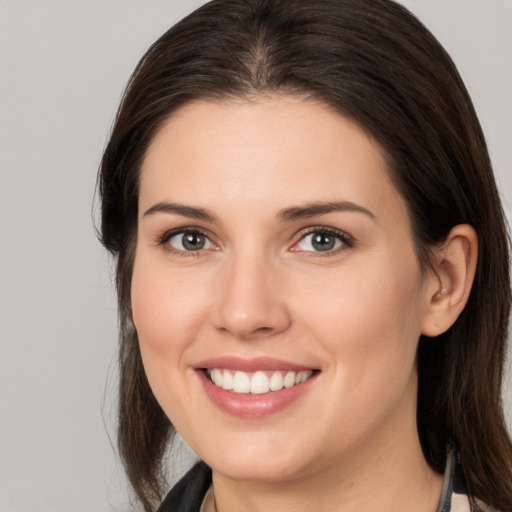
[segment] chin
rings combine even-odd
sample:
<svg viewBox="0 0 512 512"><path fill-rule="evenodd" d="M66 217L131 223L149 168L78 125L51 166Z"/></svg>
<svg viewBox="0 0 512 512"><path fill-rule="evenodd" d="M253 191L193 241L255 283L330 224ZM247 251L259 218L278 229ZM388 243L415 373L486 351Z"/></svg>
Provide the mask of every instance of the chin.
<svg viewBox="0 0 512 512"><path fill-rule="evenodd" d="M214 461L210 466L215 471L230 479L237 481L245 481L271 483L276 483L283 482L294 479L302 473L297 471L298 469L297 464L268 457L260 457L260 460L255 461L241 460L232 460Z"/></svg>
<svg viewBox="0 0 512 512"><path fill-rule="evenodd" d="M233 480L240 481L277 482L282 482L293 479L307 472L311 465L305 456L304 443L285 443L282 438L270 440L261 438L260 434L249 441L251 436L245 436L245 443L243 439L238 443L234 443L230 446L222 443L216 444L220 449L205 449L202 459L215 471Z"/></svg>

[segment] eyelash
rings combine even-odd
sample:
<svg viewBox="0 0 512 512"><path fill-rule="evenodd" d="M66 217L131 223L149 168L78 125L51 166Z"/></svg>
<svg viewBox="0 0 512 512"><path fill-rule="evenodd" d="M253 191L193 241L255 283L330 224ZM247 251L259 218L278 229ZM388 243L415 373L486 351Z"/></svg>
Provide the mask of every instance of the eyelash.
<svg viewBox="0 0 512 512"><path fill-rule="evenodd" d="M302 252L308 255L308 257L327 257L355 246L355 241L353 237L342 231L334 228L322 226L314 226L308 228L301 233L298 240L294 244L294 246L311 234L321 234L333 236L342 241L342 246L337 248L325 251L305 251L297 250L292 252ZM164 247L170 252L182 257L193 257L202 255L203 249L195 251L182 251L171 247L168 243L171 238L178 235L182 235L189 233L201 235L210 240L208 234L200 228L190 227L185 228L181 228L168 231L157 237L157 245Z"/></svg>
<svg viewBox="0 0 512 512"><path fill-rule="evenodd" d="M293 252L301 252L305 254L309 257L328 257L353 247L355 244L354 238L345 232L331 227L319 226L308 227L308 228L300 233L299 240L293 244L296 245L310 235L315 234L320 234L332 236L341 241L342 245L341 247L336 248L325 251L304 251L298 250Z"/></svg>
<svg viewBox="0 0 512 512"><path fill-rule="evenodd" d="M191 251L183 251L176 249L172 248L168 243L171 238L178 235L183 235L188 233L197 234L201 235L205 237L209 240L208 234L200 228L190 227L182 228L170 230L165 232L157 238L157 245L160 246L165 247L166 250L172 253L182 257L191 257L200 256L203 250Z"/></svg>

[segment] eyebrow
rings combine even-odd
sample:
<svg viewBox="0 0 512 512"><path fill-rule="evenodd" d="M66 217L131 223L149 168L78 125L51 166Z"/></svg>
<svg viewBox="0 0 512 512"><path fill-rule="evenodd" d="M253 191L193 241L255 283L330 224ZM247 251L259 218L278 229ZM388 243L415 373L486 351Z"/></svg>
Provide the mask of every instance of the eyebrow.
<svg viewBox="0 0 512 512"><path fill-rule="evenodd" d="M204 208L194 207L176 203L160 202L149 208L143 215L144 217L158 213L178 214L179 215L204 221L213 223L218 221L218 217L212 212Z"/></svg>
<svg viewBox="0 0 512 512"><path fill-rule="evenodd" d="M289 221L308 218L333 212L355 212L365 214L373 220L375 220L375 215L365 208L349 201L336 201L332 202L320 202L308 203L304 205L284 209L279 212L276 217L277 221Z"/></svg>
<svg viewBox="0 0 512 512"><path fill-rule="evenodd" d="M355 212L364 214L374 220L376 216L365 208L349 201L335 201L333 202L319 202L307 203L304 205L291 207L281 210L276 216L276 222L283 222L309 218L333 212ZM177 203L159 202L144 212L143 217L149 216L158 213L178 214L182 216L213 223L218 222L218 217L211 211L203 208L190 206Z"/></svg>

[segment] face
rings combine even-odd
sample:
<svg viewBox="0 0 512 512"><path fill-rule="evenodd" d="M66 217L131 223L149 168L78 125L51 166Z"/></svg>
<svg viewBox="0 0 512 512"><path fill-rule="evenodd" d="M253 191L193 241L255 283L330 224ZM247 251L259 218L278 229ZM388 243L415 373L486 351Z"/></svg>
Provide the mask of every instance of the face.
<svg viewBox="0 0 512 512"><path fill-rule="evenodd" d="M156 398L188 445L217 472L238 479L269 480L289 479L352 459L369 448L375 451L393 439L402 439L415 428L416 386L415 356L426 299L425 285L415 252L406 206L388 177L385 161L379 146L355 124L316 103L284 96L253 101L194 102L179 110L159 131L149 148L141 170L138 235L132 285L132 308L145 369Z"/></svg>

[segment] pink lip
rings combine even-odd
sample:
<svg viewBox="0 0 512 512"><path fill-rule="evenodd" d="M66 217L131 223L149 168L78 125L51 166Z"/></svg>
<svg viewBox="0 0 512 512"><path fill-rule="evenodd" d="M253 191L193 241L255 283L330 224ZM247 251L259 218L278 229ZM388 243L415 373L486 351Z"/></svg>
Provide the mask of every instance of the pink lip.
<svg viewBox="0 0 512 512"><path fill-rule="evenodd" d="M313 368L280 360L267 358L259 358L248 360L229 356L209 359L201 362L196 366L196 373L209 399L221 410L231 415L243 418L257 418L269 415L282 410L303 396L315 381L318 376L319 372L315 372L307 381L288 388L259 395L245 394L238 394L218 387L207 377L204 368L220 368L250 372L261 370L275 371L280 370L297 371L308 370Z"/></svg>
<svg viewBox="0 0 512 512"><path fill-rule="evenodd" d="M230 356L220 356L202 361L195 365L195 369L218 368L227 369L236 371L253 372L260 370L265 371L276 371L280 370L295 371L312 370L313 368L290 362L274 358L262 357L247 359Z"/></svg>

